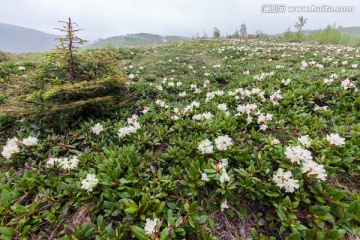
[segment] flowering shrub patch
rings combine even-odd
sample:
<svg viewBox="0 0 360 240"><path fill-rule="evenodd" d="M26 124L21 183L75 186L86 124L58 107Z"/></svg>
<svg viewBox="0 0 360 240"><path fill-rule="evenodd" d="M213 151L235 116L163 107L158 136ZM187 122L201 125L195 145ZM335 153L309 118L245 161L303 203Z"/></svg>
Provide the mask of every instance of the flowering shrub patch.
<svg viewBox="0 0 360 240"><path fill-rule="evenodd" d="M251 239L341 239L347 237L359 237L360 205L360 123L359 64L360 48L290 43L251 41L204 40L182 42L156 46L114 51L128 51L118 69L126 74L126 87L137 96L121 108L108 113L106 118L84 119L79 125L60 132L45 128L29 119L16 122L1 136L0 207L1 224L0 233L4 238L23 239L39 238L52 239L218 239L228 230L228 236L244 236ZM229 224L234 223L230 231Z"/></svg>

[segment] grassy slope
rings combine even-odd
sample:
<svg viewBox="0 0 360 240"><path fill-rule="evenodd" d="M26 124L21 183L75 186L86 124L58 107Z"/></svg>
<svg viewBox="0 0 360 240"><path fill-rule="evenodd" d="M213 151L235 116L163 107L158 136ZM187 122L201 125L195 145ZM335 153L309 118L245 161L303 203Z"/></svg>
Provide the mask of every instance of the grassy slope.
<svg viewBox="0 0 360 240"><path fill-rule="evenodd" d="M305 234L304 226L326 232L333 228L347 228L356 232L356 222L345 206L353 201L359 193L359 141L360 127L358 123L359 103L358 93L354 89L344 90L340 86L342 79L351 78L359 88L359 68L352 68L357 51L339 46L319 46L271 42L235 42L222 40L214 41L203 40L168 44L161 46L130 49L134 54L123 60L121 70L128 75L134 74L135 78L132 87L138 94L135 101L113 113L112 117L85 121L80 126L63 133L55 133L37 126L18 123L14 128L20 139L29 135L37 135L41 140L40 146L19 154L11 163L2 158L2 188L12 192L10 204L15 206L0 213L6 227L12 226L17 235L23 230L16 223L10 224L10 220L18 216L30 228L28 236L57 237L72 234L78 238L108 237L112 239L127 239L141 235L146 218L158 218L163 221L159 231L164 231L165 240L176 229L177 239L204 239L206 235L238 239L246 237L260 238L257 234L277 238L290 234L293 230L287 229L280 233L281 226L291 221ZM297 138L308 134L314 141L310 148L315 160L325 165L328 175L326 183L305 177L297 166L292 165L284 155L285 146L298 145ZM266 131L259 130L255 114L253 123L246 125L246 115L236 117L237 105L256 102L263 113L272 113L273 117ZM301 188L293 193L287 193L275 186L271 178L279 167L290 170L301 183ZM227 151L218 151L215 147L213 154L203 155L196 148L203 139L213 140L217 137L226 134L233 139L235 146ZM59 157L79 154L79 167L73 170L48 169L43 166L50 156ZM120 139L117 135L118 130L126 125L126 119L135 113L139 115L139 122L142 127L138 132ZM257 88L265 91L266 102L262 102L257 96L235 98L228 93L238 88L251 89ZM92 193L80 189L80 182L90 172L95 172L101 181ZM215 172L217 164L223 157L229 160L228 172L232 180L223 184L219 182L220 173ZM193 101L199 101L201 106L189 115L181 115L179 121L170 120L175 108L185 109ZM341 147L330 147L324 138L327 134L336 132L345 137L346 145ZM195 122L191 116L210 111L213 115L212 120ZM283 99L279 100L280 105L273 105L268 97L280 88ZM206 92L225 90L225 95L206 102ZM302 60L323 63L325 69L319 69L314 63L305 69L300 69ZM106 130L98 136L91 133L91 128L98 121ZM330 86L325 86L322 81L333 73L340 75ZM350 64L338 67L322 59L330 57L341 64L345 59ZM230 118L216 107L225 102L230 110ZM153 102L158 99L164 100L170 107L162 109ZM226 212L220 211L220 204L226 198L230 207ZM254 80L255 76L272 71L275 76L268 76L261 80ZM329 107L330 111L314 111L315 104ZM201 180L200 172L207 172L210 179L207 183ZM202 90L200 94L193 93L190 84L195 84ZM180 87L168 87L170 81L183 83ZM280 80L291 78L291 83L286 87ZM16 202L30 210L25 213L20 206L16 212ZM281 143L275 146L269 143L276 137ZM151 110L145 114L141 113L144 106L149 106ZM156 85L161 85L164 91L155 91ZM315 205L325 208L317 211L311 208ZM188 92L184 98L177 95L184 91ZM208 215L214 218L213 228ZM259 233L251 232L250 228L256 228ZM205 79L211 80L204 88ZM11 179L12 184L8 186L7 179ZM23 171L25 162L29 167ZM243 73L249 69L249 76ZM17 94L15 87L11 93ZM15 71L15 75L23 74ZM315 220L318 227L313 226Z"/></svg>

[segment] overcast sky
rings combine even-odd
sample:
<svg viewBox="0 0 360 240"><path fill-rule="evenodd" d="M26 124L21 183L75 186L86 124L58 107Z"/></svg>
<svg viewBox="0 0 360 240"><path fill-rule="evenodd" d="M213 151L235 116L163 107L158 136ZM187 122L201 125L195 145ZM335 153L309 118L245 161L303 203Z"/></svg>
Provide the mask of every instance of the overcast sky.
<svg viewBox="0 0 360 240"><path fill-rule="evenodd" d="M329 24L341 25L345 27L354 26L360 26L360 0L248 0L124 0L0 0L1 6L0 22L38 29L45 32L59 34L54 28L62 26L56 21L65 20L70 17L84 30L78 35L89 40L94 40L107 37L141 32L165 35L197 36L197 31L201 37L205 30L210 37L215 26L220 29L222 35L235 33L235 29L239 29L242 22L246 23L249 34L261 29L265 33L271 34L284 32L297 21L298 17L302 15L308 19L308 23L305 28L312 29L324 28ZM289 6L319 6L323 5L334 6L354 6L354 13L307 13L303 12L291 13L287 10L283 13L261 13L263 4L285 4Z"/></svg>

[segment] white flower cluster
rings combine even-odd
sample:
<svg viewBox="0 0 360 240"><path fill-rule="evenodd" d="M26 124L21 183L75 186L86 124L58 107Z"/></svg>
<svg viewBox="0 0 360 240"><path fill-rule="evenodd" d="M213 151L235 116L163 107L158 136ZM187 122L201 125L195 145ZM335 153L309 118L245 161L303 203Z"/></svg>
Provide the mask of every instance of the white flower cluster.
<svg viewBox="0 0 360 240"><path fill-rule="evenodd" d="M330 145L340 146L345 145L345 138L340 137L340 135L336 133L334 135L333 133L331 134L326 136L326 140L328 141Z"/></svg>
<svg viewBox="0 0 360 240"><path fill-rule="evenodd" d="M155 85L155 89L158 91L163 91L163 87L161 85L157 85L156 87Z"/></svg>
<svg viewBox="0 0 360 240"><path fill-rule="evenodd" d="M225 211L224 210L229 208L229 206L227 204L227 200L225 199L221 204L220 209L221 207L221 211Z"/></svg>
<svg viewBox="0 0 360 240"><path fill-rule="evenodd" d="M259 80L260 81L264 79L265 77L269 76L273 76L274 74L274 72L271 72L267 73L261 73L260 75L256 75L254 76L254 80Z"/></svg>
<svg viewBox="0 0 360 240"><path fill-rule="evenodd" d="M30 136L26 138L21 141L21 143L25 145L25 146L29 146L30 147L36 145L38 143L38 139L35 137Z"/></svg>
<svg viewBox="0 0 360 240"><path fill-rule="evenodd" d="M320 180L325 180L325 179L327 175L325 171L323 164L319 164L312 160L313 158L310 151L307 150L300 147L301 146L297 146L295 147L287 147L285 151L285 154L291 161L293 163L301 164L301 168L302 172L307 174L308 175L312 175L317 174L317 179ZM311 146L311 140L308 135L304 135L306 136L303 136L298 139L301 144L307 147Z"/></svg>
<svg viewBox="0 0 360 240"><path fill-rule="evenodd" d="M216 107L220 110L225 111L228 109L226 103L222 103L224 104L220 104Z"/></svg>
<svg viewBox="0 0 360 240"><path fill-rule="evenodd" d="M145 232L147 235L151 235L156 231L155 227L156 229L157 223L157 219L152 220L148 218L146 219L146 223L144 227Z"/></svg>
<svg viewBox="0 0 360 240"><path fill-rule="evenodd" d="M118 134L119 137L121 138L127 135L134 133L136 133L141 127L139 123L137 121L138 116L134 114L132 117L127 119L128 125L129 126L124 127L119 129Z"/></svg>
<svg viewBox="0 0 360 240"><path fill-rule="evenodd" d="M290 84L291 83L291 79L285 79L287 80L283 79L280 81L286 86Z"/></svg>
<svg viewBox="0 0 360 240"><path fill-rule="evenodd" d="M184 108L184 113L192 112L194 108L199 108L200 104L199 102L195 101L192 102L192 103Z"/></svg>
<svg viewBox="0 0 360 240"><path fill-rule="evenodd" d="M86 178L81 181L81 188L86 190L90 192L92 192L94 187L98 184L99 180L97 179L95 174L87 174Z"/></svg>
<svg viewBox="0 0 360 240"><path fill-rule="evenodd" d="M75 168L78 166L79 160L77 156L71 156L73 157L65 158L49 158L45 166L48 168L50 168L56 165L60 166L63 170L70 170Z"/></svg>
<svg viewBox="0 0 360 240"><path fill-rule="evenodd" d="M281 168L279 168L275 173L273 177L273 180L279 188L284 188L285 190L285 192L291 192L289 193L296 191L294 190L299 188L298 180L293 179L292 173L289 171L283 172L285 171Z"/></svg>
<svg viewBox="0 0 360 240"><path fill-rule="evenodd" d="M184 92L181 92L177 95L180 97L185 97L187 93L185 92L187 91L182 91Z"/></svg>
<svg viewBox="0 0 360 240"><path fill-rule="evenodd" d="M317 111L322 111L320 110L327 111L328 109L328 107L327 106L323 106L321 107L315 104L314 110Z"/></svg>
<svg viewBox="0 0 360 240"><path fill-rule="evenodd" d="M207 174L204 172L205 173L201 173L201 180L203 181L207 181L211 180L209 179Z"/></svg>
<svg viewBox="0 0 360 240"><path fill-rule="evenodd" d="M169 107L164 101L160 100L156 100L155 103L157 105L160 107L167 108Z"/></svg>
<svg viewBox="0 0 360 240"><path fill-rule="evenodd" d="M277 139L275 138L270 141L270 145L273 145L280 144L280 141Z"/></svg>
<svg viewBox="0 0 360 240"><path fill-rule="evenodd" d="M104 129L103 126L99 123L97 123L92 127L91 128L92 132L97 135L99 135L102 131L103 133Z"/></svg>
<svg viewBox="0 0 360 240"><path fill-rule="evenodd" d="M344 90L346 90L351 88L355 88L356 91L357 89L353 81L349 79L346 79L341 82L341 86L342 86Z"/></svg>
<svg viewBox="0 0 360 240"><path fill-rule="evenodd" d="M19 153L20 151L19 145L21 143L26 146L30 147L35 145L38 143L38 139L35 137L30 136L28 137L23 139L21 142L15 137L8 139L6 144L3 148L2 152L2 156L8 159L11 158L12 154Z"/></svg>
<svg viewBox="0 0 360 240"><path fill-rule="evenodd" d="M302 146L306 147L310 147L311 145L311 141L312 141L309 136L310 135L304 135L305 136L301 136L299 139L298 137L298 140Z"/></svg>
<svg viewBox="0 0 360 240"><path fill-rule="evenodd" d="M219 91L209 92L206 94L206 98L205 102L209 102L211 100L216 96L222 96L224 95L224 91L220 90L217 90Z"/></svg>
<svg viewBox="0 0 360 240"><path fill-rule="evenodd" d="M295 163L300 164L300 160L305 161L312 160L313 158L310 151L307 150L302 148L301 146L294 146L290 147L286 147L285 152L286 157L290 159L291 163Z"/></svg>
<svg viewBox="0 0 360 240"><path fill-rule="evenodd" d="M3 149L2 154L5 158L6 158L10 159L12 154L20 152L20 149L18 145L19 141L15 136L14 138L8 139L6 144Z"/></svg>
<svg viewBox="0 0 360 240"><path fill-rule="evenodd" d="M261 113L258 115L258 121L257 119L258 124L259 124L263 123L262 124L260 127L261 130L266 130L267 128L268 122L272 120L273 115L271 114L267 114L265 115Z"/></svg>
<svg viewBox="0 0 360 240"><path fill-rule="evenodd" d="M246 104L244 105L238 105L237 110L237 111L242 114L246 113L249 114L251 113L256 114L257 112L257 108L259 107L255 104Z"/></svg>
<svg viewBox="0 0 360 240"><path fill-rule="evenodd" d="M270 97L270 99L273 104L274 105L278 105L278 103L279 105L278 100L283 98L283 96L281 94L281 90L277 90L277 91L273 93Z"/></svg>
<svg viewBox="0 0 360 240"><path fill-rule="evenodd" d="M307 175L317 175L317 177L316 178L320 180L325 181L327 175L323 165L321 164L319 164L312 160L307 160L309 161L305 161L302 163L302 167L301 169L303 173L307 173Z"/></svg>
<svg viewBox="0 0 360 240"><path fill-rule="evenodd" d="M218 150L223 151L223 150L227 150L228 148L229 147L233 145L234 144L232 140L228 135L223 135L225 136L220 136L215 139L215 144Z"/></svg>
<svg viewBox="0 0 360 240"><path fill-rule="evenodd" d="M207 139L206 139L201 142L200 143L198 147L198 150L201 151L202 154L211 153L213 152L213 146L211 141Z"/></svg>
<svg viewBox="0 0 360 240"><path fill-rule="evenodd" d="M328 78L330 79L325 78L324 80L324 84L329 85L333 82L334 82L334 79L332 78Z"/></svg>
<svg viewBox="0 0 360 240"><path fill-rule="evenodd" d="M212 118L213 114L210 112L206 112L204 113L195 115L191 118L194 120L201 121L199 120L205 119L207 120Z"/></svg>

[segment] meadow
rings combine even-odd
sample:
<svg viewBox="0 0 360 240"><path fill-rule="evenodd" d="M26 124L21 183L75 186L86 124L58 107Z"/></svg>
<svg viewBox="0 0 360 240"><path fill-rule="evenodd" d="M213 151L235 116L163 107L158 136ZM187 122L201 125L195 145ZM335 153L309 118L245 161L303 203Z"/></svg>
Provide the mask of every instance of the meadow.
<svg viewBox="0 0 360 240"><path fill-rule="evenodd" d="M200 39L144 47L94 50L79 50L76 56L79 81L69 82L66 69L55 52L14 56L1 55L0 70L1 93L0 98L0 233L2 239L206 239L358 239L360 235L359 223L360 219L360 94L360 47L257 40Z"/></svg>

